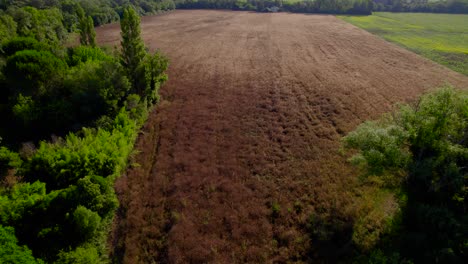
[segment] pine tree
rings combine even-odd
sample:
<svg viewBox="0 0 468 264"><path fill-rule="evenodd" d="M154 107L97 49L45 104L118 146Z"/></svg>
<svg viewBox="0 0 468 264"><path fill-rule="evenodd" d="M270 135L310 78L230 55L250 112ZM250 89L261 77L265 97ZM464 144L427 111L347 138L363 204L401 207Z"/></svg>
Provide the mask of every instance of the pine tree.
<svg viewBox="0 0 468 264"><path fill-rule="evenodd" d="M121 43L122 48L121 59L121 63L127 71L128 77L131 81L133 85L134 89L137 89L137 93L141 94L142 91L137 86L138 72L140 65L147 54L145 46L141 36L140 19L138 15L134 9L129 7L124 10L123 17L121 21L121 34L122 38Z"/></svg>

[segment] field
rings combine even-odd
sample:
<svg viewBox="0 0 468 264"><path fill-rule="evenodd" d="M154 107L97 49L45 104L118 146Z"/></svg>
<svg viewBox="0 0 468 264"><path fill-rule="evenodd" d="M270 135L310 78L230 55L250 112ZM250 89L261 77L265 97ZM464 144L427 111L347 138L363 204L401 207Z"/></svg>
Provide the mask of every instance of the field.
<svg viewBox="0 0 468 264"><path fill-rule="evenodd" d="M404 47L458 72L468 75L468 15L408 13L393 13L377 12L370 16L341 16L342 19L381 37Z"/></svg>
<svg viewBox="0 0 468 264"><path fill-rule="evenodd" d="M127 263L261 263L320 260L333 263L347 254L354 221L361 211L352 188L357 185L356 172L340 152L340 138L365 120L377 118L398 102L410 102L424 92L447 82L460 87L468 87L468 77L450 70L332 16L278 13L274 14L220 11L177 11L168 14L142 18L143 38L151 50L160 49L170 58L169 81L161 90L162 101L152 113L139 138L133 167L115 184L121 205L111 241L113 259ZM119 24L98 27L97 32L99 44L113 46L120 40Z"/></svg>

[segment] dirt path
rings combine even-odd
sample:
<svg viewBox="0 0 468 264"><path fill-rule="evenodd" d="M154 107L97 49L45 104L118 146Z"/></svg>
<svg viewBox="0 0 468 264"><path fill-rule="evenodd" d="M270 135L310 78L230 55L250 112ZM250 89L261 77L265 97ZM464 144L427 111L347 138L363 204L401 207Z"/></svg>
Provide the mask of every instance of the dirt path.
<svg viewBox="0 0 468 264"><path fill-rule="evenodd" d="M153 261L167 263L217 263L306 261L318 257L316 246L306 233L309 215L322 214L352 225L350 188L355 178L345 160L338 152L340 137L363 121L390 110L394 102L411 101L424 91L446 82L468 88L468 78L444 68L331 16L290 14L271 14L219 11L177 11L166 15L143 18L142 25L144 40L152 50L159 48L170 58L170 80L161 91L163 100L150 117L137 144L139 151L136 160L141 166L132 169L116 183L122 205L114 242L116 249L113 257L126 263L149 263ZM97 29L98 41L103 44L116 44L119 40L119 25L109 25ZM347 237L339 237L337 244L345 244Z"/></svg>

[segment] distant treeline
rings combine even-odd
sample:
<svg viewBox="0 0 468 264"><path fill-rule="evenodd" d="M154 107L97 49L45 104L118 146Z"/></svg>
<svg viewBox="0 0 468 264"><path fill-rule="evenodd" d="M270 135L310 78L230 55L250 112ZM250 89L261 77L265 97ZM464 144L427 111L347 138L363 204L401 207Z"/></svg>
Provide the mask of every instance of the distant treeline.
<svg viewBox="0 0 468 264"><path fill-rule="evenodd" d="M366 15L371 14L373 6L372 0L326 0L304 1L293 1L271 0L181 0L176 2L177 8L186 9L223 9L242 10L262 12L276 12L281 11L307 13L320 13L343 14L359 14Z"/></svg>
<svg viewBox="0 0 468 264"><path fill-rule="evenodd" d="M176 3L177 8L186 9L221 9L242 10L262 12L276 12L280 11L304 13L321 13L344 14L354 14L367 15L372 13L372 11L409 12L457 13L468 13L468 0L443 0L439 1L419 0L178 0Z"/></svg>
<svg viewBox="0 0 468 264"><path fill-rule="evenodd" d="M0 9L5 10L13 10L25 7L33 7L39 9L51 9L55 8L61 11L63 14L64 25L72 26L77 24L78 18L76 14L77 6L82 6L86 16L91 16L96 26L118 21L121 16L122 18L123 10L130 5L134 7L137 12L141 15L155 14L157 13L175 9L175 4L173 0L0 0Z"/></svg>
<svg viewBox="0 0 468 264"><path fill-rule="evenodd" d="M464 14L468 13L468 0L450 0L440 1L418 0L374 0L374 11L406 12L421 12L444 13L451 13Z"/></svg>

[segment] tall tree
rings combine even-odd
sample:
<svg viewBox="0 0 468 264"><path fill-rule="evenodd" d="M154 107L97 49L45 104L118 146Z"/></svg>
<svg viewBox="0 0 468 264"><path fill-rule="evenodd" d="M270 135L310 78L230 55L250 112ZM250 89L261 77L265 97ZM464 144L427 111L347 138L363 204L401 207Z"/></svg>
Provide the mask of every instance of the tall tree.
<svg viewBox="0 0 468 264"><path fill-rule="evenodd" d="M128 76L131 81L133 85L134 89L138 89L137 84L136 86L137 80L138 72L140 65L147 54L144 43L141 37L140 18L136 12L132 7L129 7L124 10L123 17L121 21L121 34L122 38L121 43L122 48L121 59L121 63L125 68L127 70ZM141 94L141 91L137 91L137 93Z"/></svg>
<svg viewBox="0 0 468 264"><path fill-rule="evenodd" d="M94 23L92 18L90 16L86 17L83 14L83 16L79 18L80 41L82 45L96 46L95 40L96 34L94 27Z"/></svg>
<svg viewBox="0 0 468 264"><path fill-rule="evenodd" d="M96 33L94 28L94 24L93 20L91 16L88 16L87 21L87 32L88 44L91 46L95 47L96 45L95 39L96 37Z"/></svg>

